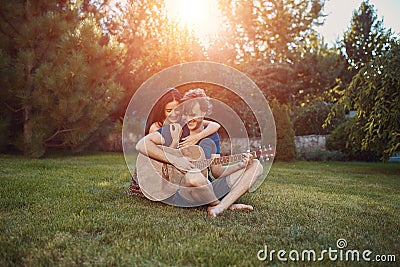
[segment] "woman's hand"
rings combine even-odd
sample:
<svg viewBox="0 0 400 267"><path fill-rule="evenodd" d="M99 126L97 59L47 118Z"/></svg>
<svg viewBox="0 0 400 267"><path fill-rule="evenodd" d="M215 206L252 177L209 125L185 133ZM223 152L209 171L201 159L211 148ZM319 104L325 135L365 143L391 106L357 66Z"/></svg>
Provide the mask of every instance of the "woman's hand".
<svg viewBox="0 0 400 267"><path fill-rule="evenodd" d="M194 164L189 161L186 157L178 157L174 155L168 155L167 157L169 161L173 166L182 171L186 171L185 172L194 168L195 168Z"/></svg>
<svg viewBox="0 0 400 267"><path fill-rule="evenodd" d="M181 148L193 145L195 145L201 140L201 136L198 135L200 134L196 134L194 135L190 135L182 139L183 141L178 144L178 148Z"/></svg>

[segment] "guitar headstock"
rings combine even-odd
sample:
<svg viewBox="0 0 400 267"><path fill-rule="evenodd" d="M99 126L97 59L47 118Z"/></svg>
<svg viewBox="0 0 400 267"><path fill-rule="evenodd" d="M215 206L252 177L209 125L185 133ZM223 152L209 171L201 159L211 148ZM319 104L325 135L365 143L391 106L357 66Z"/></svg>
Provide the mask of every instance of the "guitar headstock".
<svg viewBox="0 0 400 267"><path fill-rule="evenodd" d="M268 146L262 145L264 146L259 146L255 153L256 158L257 158L261 161L269 161L274 159L276 152L275 148L274 148L269 144Z"/></svg>

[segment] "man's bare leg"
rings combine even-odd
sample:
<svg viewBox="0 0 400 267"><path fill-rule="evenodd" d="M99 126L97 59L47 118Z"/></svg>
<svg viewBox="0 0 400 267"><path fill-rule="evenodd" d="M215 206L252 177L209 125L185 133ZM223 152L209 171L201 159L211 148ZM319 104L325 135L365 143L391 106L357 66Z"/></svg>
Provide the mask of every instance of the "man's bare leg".
<svg viewBox="0 0 400 267"><path fill-rule="evenodd" d="M183 197L196 203L202 205L208 204L214 206L220 203L220 202L215 195L211 182L199 172L199 173L195 174L191 174L187 175L183 178L182 185L180 192Z"/></svg>
<svg viewBox="0 0 400 267"><path fill-rule="evenodd" d="M255 162L241 175L237 177L231 176L235 178L230 182L233 186L230 192L222 199L218 205L211 207L209 207L208 212L209 216L213 218L217 217L221 213L230 207L235 208L245 208L250 211L253 210L253 207L249 205L240 204L234 204L234 202L247 192L255 182L262 173L262 166L259 162L255 160Z"/></svg>

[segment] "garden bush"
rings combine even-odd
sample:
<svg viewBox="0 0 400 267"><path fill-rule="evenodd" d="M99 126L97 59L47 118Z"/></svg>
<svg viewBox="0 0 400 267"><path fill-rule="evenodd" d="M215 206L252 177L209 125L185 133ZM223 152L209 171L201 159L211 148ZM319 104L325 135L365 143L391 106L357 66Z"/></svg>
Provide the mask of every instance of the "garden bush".
<svg viewBox="0 0 400 267"><path fill-rule="evenodd" d="M275 159L279 161L290 161L295 160L296 156L296 149L294 139L295 134L294 132L293 125L290 119L289 114L289 109L287 105L283 105L275 100L271 102L272 112L274 117L276 128L276 138L277 140L276 155Z"/></svg>
<svg viewBox="0 0 400 267"><path fill-rule="evenodd" d="M332 151L328 150L318 149L319 150L307 151L305 150L297 151L297 160L314 161L346 161L350 158L344 153L340 151Z"/></svg>
<svg viewBox="0 0 400 267"><path fill-rule="evenodd" d="M348 119L342 123L333 131L326 141L326 148L331 151L339 151L343 153L349 160L364 161L378 161L381 155L378 155L374 152L361 150L361 144L358 143L349 139L350 132L350 128L352 124L352 119Z"/></svg>

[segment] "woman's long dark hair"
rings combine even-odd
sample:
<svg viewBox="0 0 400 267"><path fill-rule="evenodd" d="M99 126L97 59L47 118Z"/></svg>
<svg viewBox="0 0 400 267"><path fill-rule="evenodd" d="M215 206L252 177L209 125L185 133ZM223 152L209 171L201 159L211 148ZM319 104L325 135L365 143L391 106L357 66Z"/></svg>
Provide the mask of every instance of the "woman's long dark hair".
<svg viewBox="0 0 400 267"><path fill-rule="evenodd" d="M181 102L182 95L177 89L173 88L168 88L167 90L156 103L153 107L147 120L145 130L145 134L146 136L149 132L150 128L153 123L157 123L161 128L166 118L165 115L165 106L169 103L175 101Z"/></svg>

